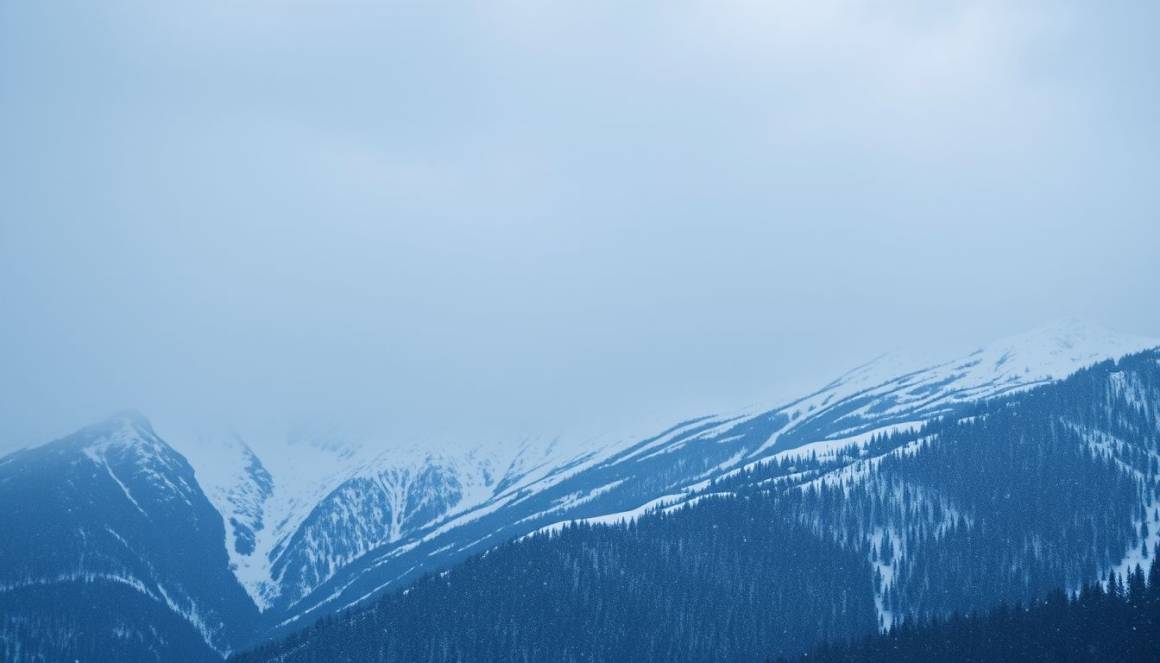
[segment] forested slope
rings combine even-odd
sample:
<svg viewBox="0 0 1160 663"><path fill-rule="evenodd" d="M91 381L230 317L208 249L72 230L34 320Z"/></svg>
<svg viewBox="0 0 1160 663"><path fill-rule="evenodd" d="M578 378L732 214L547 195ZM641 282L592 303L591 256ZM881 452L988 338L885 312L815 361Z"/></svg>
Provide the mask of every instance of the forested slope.
<svg viewBox="0 0 1160 663"><path fill-rule="evenodd" d="M577 661L740 661L803 653L820 642L859 636L900 622L1041 599L1057 588L1078 589L1115 569L1122 573L1147 556L1158 532L1157 474L1160 445L1160 365L1154 352L1093 366L1062 382L977 406L973 411L825 454L793 454L746 469L709 485L699 503L614 526L575 525L508 544L364 609L342 613L292 637L236 657L242 661L422 660L439 661L546 660Z"/></svg>

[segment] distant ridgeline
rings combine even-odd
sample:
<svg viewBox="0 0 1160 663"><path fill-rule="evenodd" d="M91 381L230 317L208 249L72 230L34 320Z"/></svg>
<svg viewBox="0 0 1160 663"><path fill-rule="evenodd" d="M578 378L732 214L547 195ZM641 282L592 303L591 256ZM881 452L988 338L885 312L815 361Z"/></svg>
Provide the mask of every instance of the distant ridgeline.
<svg viewBox="0 0 1160 663"><path fill-rule="evenodd" d="M999 610L986 618L922 628L903 626L859 649L829 650L827 660L932 660L930 656L894 658L882 647L923 647L922 639L983 640L988 629L1022 648L1054 637L1036 632L1091 618L1114 629L1080 644L1102 647L1131 624L1155 631L1155 579L1146 593L1136 567L1149 567L1160 529L1160 355L1153 351L1098 364L1060 382L975 406L972 411L929 422L917 430L878 436L871 443L828 456L788 456L715 480L693 504L614 526L575 524L503 545L444 573L426 577L408 589L320 621L304 631L235 656L235 661L753 661L802 655L822 643L857 638L897 626L1000 605L1033 604L1058 591L1087 589L1070 605L1058 595L1030 613ZM1109 575L1127 578L1126 599L1099 593L1090 584ZM940 660L1047 660L959 655ZM1158 660L1084 657L1052 660ZM1006 651L999 640L984 652Z"/></svg>

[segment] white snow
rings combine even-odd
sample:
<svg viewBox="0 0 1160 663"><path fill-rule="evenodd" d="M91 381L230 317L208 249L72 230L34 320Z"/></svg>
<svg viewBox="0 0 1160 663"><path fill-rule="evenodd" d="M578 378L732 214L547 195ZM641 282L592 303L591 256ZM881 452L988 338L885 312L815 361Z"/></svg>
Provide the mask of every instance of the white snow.
<svg viewBox="0 0 1160 663"><path fill-rule="evenodd" d="M109 465L106 457L93 448L87 448L82 451L91 461L104 469L109 477L117 484L125 496L142 515L149 517L146 512L132 495L129 489L115 473Z"/></svg>
<svg viewBox="0 0 1160 663"><path fill-rule="evenodd" d="M412 476L433 462L455 477L463 489L462 499L422 526L434 527L421 541L443 537L486 514L497 513L582 472L649 437L638 432L566 439L513 437L506 441L461 443L418 440L403 444L336 433L293 435L284 430L269 429L235 435L216 435L217 445L206 443L207 438L159 429L189 459L209 497L227 521L242 509L260 509L265 527L256 532L256 551L251 555L237 555L229 545L234 572L261 608L267 607L284 589L270 571L277 555L318 504L342 484L358 476L384 482L391 476ZM779 407L748 407L745 411L690 420L618 461L629 462L667 453L714 437L747 419L776 411L792 422L747 455L731 458L704 476L690 477L681 492L658 496L633 510L590 518L621 521L669 501L683 501L707 487L710 479L775 458L809 454L832 455L851 446L863 448L873 434L913 428L927 418L946 411L948 406L1025 389L1062 378L1097 361L1159 346L1159 340L1122 335L1072 320L1067 320L987 345L949 361L927 365L898 354L885 355L851 371L804 398ZM878 400L862 405L858 418L844 415L845 428L830 429L821 438L794 449L777 448L786 435L845 399L870 396ZM227 442L237 438L253 449L273 478L273 494L261 505L237 497L253 494L239 487L249 480L239 469L239 451ZM384 559L392 549L417 545L399 520L392 520L380 535L348 542L357 555L369 550ZM567 510L586 503L604 486L594 487L554 506L566 518ZM320 551L311 551L330 576L352 560L352 556L325 558ZM857 462L824 481L849 479L860 469ZM392 505L406 501L405 486L396 485ZM675 438L700 425L708 429L682 441ZM402 510L392 509L394 519Z"/></svg>
<svg viewBox="0 0 1160 663"><path fill-rule="evenodd" d="M539 534L552 533L557 533L570 524L610 525L627 523L637 519L646 514L673 506L688 496L684 493L663 496L649 501L635 508L620 512L584 518L561 521L544 526L521 538L525 538Z"/></svg>
<svg viewBox="0 0 1160 663"><path fill-rule="evenodd" d="M490 535L454 538L458 529L486 515L499 513L613 458L652 436L657 438L615 461L624 465L689 450L710 440L723 445L740 439L727 431L756 417L782 414L790 424L704 472L687 475L631 509L573 520L574 509L624 486L622 477L577 490L530 516L522 512L516 522L558 520L531 533L557 532L570 522L609 524L629 522L653 512L676 509L704 498L711 482L777 459L814 457L833 461L848 451L864 450L874 435L918 429L927 418L946 412L949 406L1018 391L1063 378L1092 363L1159 346L1160 340L1122 335L1070 319L968 351L955 360L929 364L891 353L864 364L799 400L774 407L753 407L737 412L689 420L671 429L657 424L649 435L638 431L591 436L529 438L521 435L494 442L395 441L343 434L335 430L297 432L275 426L205 427L162 421L158 433L188 459L205 494L223 516L232 571L261 610L267 609L286 592L309 593L328 581L359 556L370 555L368 568L377 568L426 543L437 542L427 557L437 566L440 558L491 540ZM194 488L161 466L174 458L129 415L82 451L108 474L139 512L147 513L124 480L109 462L136 459L132 476L155 482L176 499L189 499ZM290 589L272 573L274 564L317 506L352 479L366 479L386 496L386 508L355 494L343 497L343 513L361 525L304 539L302 554L320 570L319 576ZM211 644L215 633L194 607L133 577L80 572L0 586L0 593L31 583L108 581L125 584L169 606L193 624ZM427 498L443 502L445 495L425 494L415 478L432 466L454 481L462 495L423 523L407 521L407 510ZM799 478L801 487L821 484L843 487L864 477L882 459L858 456L837 470ZM795 438L796 448L779 448L788 437L852 397L870 399L813 439ZM1160 542L1160 504L1149 491L1141 505L1148 527L1147 552ZM250 555L236 552L234 518L255 530L255 549ZM1131 403L1141 403L1140 386L1123 376L1113 376L1114 393ZM346 577L325 587L328 596L312 599L310 607L337 600L360 578ZM273 482L268 496L246 469L251 452L262 462ZM1124 441L1093 433L1088 440L1092 448L1115 458ZM1122 574L1147 562L1139 544L1112 567ZM895 540L898 561L907 554L892 523L881 523L871 536L876 543L886 536ZM895 567L871 559L887 587L893 580ZM914 454L930 440L916 440L888 454ZM894 619L878 594L875 601L884 627ZM341 552L336 552L317 536L343 536ZM399 580L404 572L366 595ZM705 430L678 440L697 427Z"/></svg>

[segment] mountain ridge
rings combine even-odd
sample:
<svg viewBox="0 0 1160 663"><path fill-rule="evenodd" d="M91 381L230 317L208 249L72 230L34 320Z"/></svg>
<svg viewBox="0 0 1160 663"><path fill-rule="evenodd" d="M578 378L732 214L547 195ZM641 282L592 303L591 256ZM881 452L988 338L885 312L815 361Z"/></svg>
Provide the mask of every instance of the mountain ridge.
<svg viewBox="0 0 1160 663"><path fill-rule="evenodd" d="M396 530L361 545L309 581L298 583L292 604L308 603L313 610L344 595L343 566L362 556L378 557L367 565L380 567L414 548L424 547L437 558L439 546L425 545L433 539L445 539L447 530L465 526L490 510L527 502L532 494L547 491L580 473L670 455L711 438L745 438L748 444L696 474L658 491L614 503L609 493L622 492L629 478L615 475L596 485L582 486L539 509L519 513L517 520L528 523L551 513L559 517L539 527L578 517L595 517L581 507L602 500L609 505L598 516L640 510L667 496L673 501L699 488L716 473L722 474L759 461L762 457L807 444L828 444L874 431L910 426L973 401L1036 386L1063 377L1090 363L1160 344L1157 340L1118 334L1070 318L981 347L955 360L927 365L890 354L860 366L801 398L777 407L755 407L729 414L698 417L645 440L606 440L586 450L565 445L548 454L546 444L524 445L523 452L501 459L475 448L473 452L488 458L490 466L466 461L462 458L441 465L452 482L464 478L478 489L470 500L451 490L440 514L408 535ZM327 497L349 482L374 482L376 473L416 472L418 465L395 462L387 450L364 460L350 453L346 470L337 472ZM332 579L339 583L338 589L306 599ZM756 431L769 429L769 435L759 444L749 444ZM369 588L342 601L343 605L377 591ZM506 472L489 480L483 468L493 471L503 465ZM398 583L399 577L386 579L378 588ZM311 516L307 513L297 519L302 524Z"/></svg>
<svg viewBox="0 0 1160 663"><path fill-rule="evenodd" d="M713 483L686 503L605 527L581 520L484 551L448 570L423 579L240 655L238 661L545 660L602 661L757 661L772 655L795 656L826 640L839 641L908 621L1039 599L1060 587L1074 589L1117 573L1124 576L1160 542L1160 351L1151 350L1091 365L1060 381L981 402L910 429L843 446L828 457L812 453L772 460Z"/></svg>
<svg viewBox="0 0 1160 663"><path fill-rule="evenodd" d="M1160 341L1117 334L1067 320L990 344L950 361L923 365L889 354L862 365L802 397L774 407L754 407L728 414L693 417L646 437L605 438L586 448L554 438L521 439L491 448L471 444L457 454L411 446L380 449L348 443L333 434L288 436L278 454L235 433L161 436L141 413L124 412L69 436L75 452L106 474L127 500L123 505L149 520L155 506L136 503L143 485L169 490L184 503L209 504L221 525L212 555L249 599L223 609L241 614L252 611L228 637L216 640L198 627L219 653L291 630L311 619L350 607L502 543L576 522L601 523L631 520L649 512L693 504L765 466L804 458L853 466L857 459L846 455L888 435L913 433L927 421L965 411L972 404L1058 381L1097 362L1160 345ZM0 458L0 472L26 458L62 446L62 440ZM107 459L124 460L125 454L143 454L130 483L124 483L120 464L111 470ZM196 601L176 611L196 626Z"/></svg>

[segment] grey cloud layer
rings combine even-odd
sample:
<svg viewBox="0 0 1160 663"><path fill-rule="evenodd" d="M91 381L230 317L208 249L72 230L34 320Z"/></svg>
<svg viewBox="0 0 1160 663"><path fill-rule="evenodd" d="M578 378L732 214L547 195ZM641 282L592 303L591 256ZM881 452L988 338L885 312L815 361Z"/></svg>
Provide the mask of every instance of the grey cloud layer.
<svg viewBox="0 0 1160 663"><path fill-rule="evenodd" d="M180 3L124 5L9 3L0 22L0 447L34 441L122 407L350 419L395 436L477 437L622 425L642 417L715 410L792 392L892 347L968 344L1075 313L1140 333L1157 334L1158 157L1155 11L1139 4L1013 3L963 0L942 5L831 0L822 2L590 3L568 9L501 3L443 9L400 3Z"/></svg>

